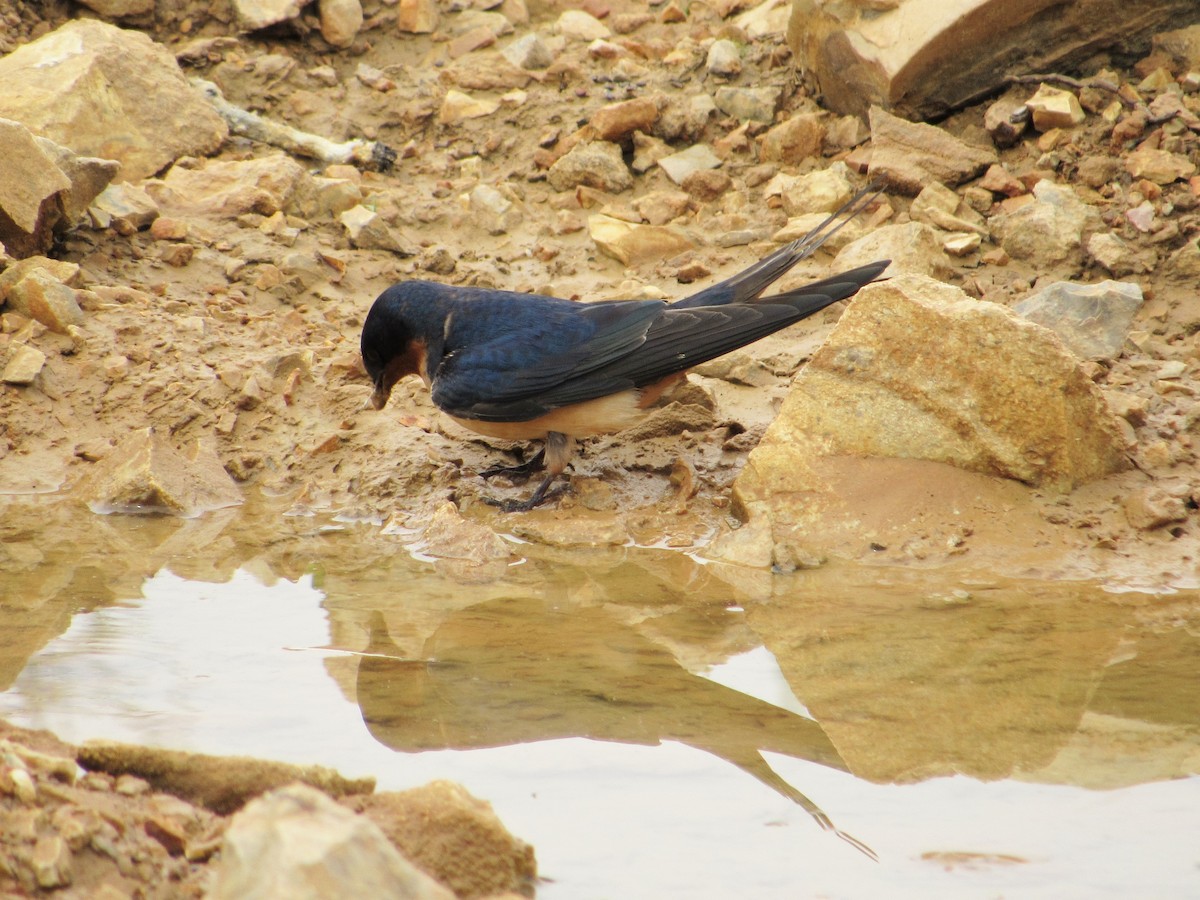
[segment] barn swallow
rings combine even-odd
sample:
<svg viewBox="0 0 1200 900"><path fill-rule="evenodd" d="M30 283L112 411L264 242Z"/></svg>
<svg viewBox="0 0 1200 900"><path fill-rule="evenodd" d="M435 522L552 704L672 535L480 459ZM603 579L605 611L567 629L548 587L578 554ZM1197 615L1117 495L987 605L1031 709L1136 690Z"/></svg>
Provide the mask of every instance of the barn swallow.
<svg viewBox="0 0 1200 900"><path fill-rule="evenodd" d="M815 251L834 232L873 201L880 189L871 186L858 193L814 230L726 280L673 303L659 300L624 300L582 303L545 296L411 280L388 287L374 302L364 323L360 346L365 369L374 384L372 406L382 409L398 379L416 373L431 391L433 403L462 426L490 437L514 441L543 440L543 449L528 465L510 470L528 472L544 467L548 474L526 502L490 501L507 511L528 511L543 502L553 481L567 468L577 438L623 431L643 418L649 406L685 377L687 369L751 343L849 297L880 276L890 261L880 261L761 299L762 291ZM485 477L509 470L498 468L482 473Z"/></svg>

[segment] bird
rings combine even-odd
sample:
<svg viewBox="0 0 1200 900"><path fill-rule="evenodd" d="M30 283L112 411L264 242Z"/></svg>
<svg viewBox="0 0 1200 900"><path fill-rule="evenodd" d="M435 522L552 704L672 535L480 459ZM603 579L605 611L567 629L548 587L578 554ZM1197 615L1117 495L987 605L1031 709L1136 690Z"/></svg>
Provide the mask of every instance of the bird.
<svg viewBox="0 0 1200 900"><path fill-rule="evenodd" d="M485 499L506 512L528 511L560 494L549 489L570 463L577 439L619 432L639 422L653 403L685 377L688 369L758 340L852 295L880 277L891 261L882 260L763 298L763 292L874 200L881 188L869 184L811 231L727 279L680 300L618 300L583 302L532 294L411 279L390 286L377 297L364 320L360 343L363 365L374 386L370 405L383 410L396 383L405 376L418 375L429 389L433 403L458 424L488 437L514 441L543 441L541 451L522 466L492 468L480 473L485 479L501 473L525 476L544 469L547 474L526 501Z"/></svg>

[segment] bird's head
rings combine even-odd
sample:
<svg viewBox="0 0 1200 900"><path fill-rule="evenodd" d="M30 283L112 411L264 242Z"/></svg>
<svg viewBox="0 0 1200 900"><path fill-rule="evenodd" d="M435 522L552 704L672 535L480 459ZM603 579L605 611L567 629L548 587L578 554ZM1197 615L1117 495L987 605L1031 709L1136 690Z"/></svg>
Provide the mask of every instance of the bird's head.
<svg viewBox="0 0 1200 900"><path fill-rule="evenodd" d="M426 377L425 369L427 340L416 326L405 299L393 288L385 292L375 301L364 323L360 346L364 367L374 386L370 401L374 409L383 409L395 384L406 375L417 374Z"/></svg>

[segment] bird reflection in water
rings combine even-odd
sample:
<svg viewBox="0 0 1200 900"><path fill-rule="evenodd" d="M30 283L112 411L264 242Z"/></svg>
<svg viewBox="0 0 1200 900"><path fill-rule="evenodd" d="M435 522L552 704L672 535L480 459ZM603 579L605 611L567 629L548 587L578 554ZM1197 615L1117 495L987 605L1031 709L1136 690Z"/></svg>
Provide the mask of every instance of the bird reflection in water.
<svg viewBox="0 0 1200 900"><path fill-rule="evenodd" d="M760 751L775 752L845 771L845 764L819 723L686 671L667 648L652 641L599 608L577 608L557 613L536 599L508 598L478 604L451 614L425 643L422 659L404 658L389 636L382 613L373 613L370 645L359 661L356 696L365 722L374 738L396 751L415 752L439 749L470 750L573 737L653 746L665 741L679 742L725 759L805 809L823 829L831 831L874 860L877 855L859 840L839 830L816 804L780 777L765 761Z"/></svg>

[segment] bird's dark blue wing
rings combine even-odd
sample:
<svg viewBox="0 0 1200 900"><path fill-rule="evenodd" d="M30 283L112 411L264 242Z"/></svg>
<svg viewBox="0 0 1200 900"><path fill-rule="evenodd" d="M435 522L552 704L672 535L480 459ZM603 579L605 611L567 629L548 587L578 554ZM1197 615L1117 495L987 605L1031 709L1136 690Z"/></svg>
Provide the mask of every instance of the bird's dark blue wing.
<svg viewBox="0 0 1200 900"><path fill-rule="evenodd" d="M588 304L532 296L507 295L490 299L482 296L463 303L447 328L441 361L431 376L433 401L439 408L459 417L492 421L525 421L563 405L553 398L564 384L578 382L640 347L652 323L666 305L663 301L622 301ZM589 399L634 386L602 375L591 388Z"/></svg>

